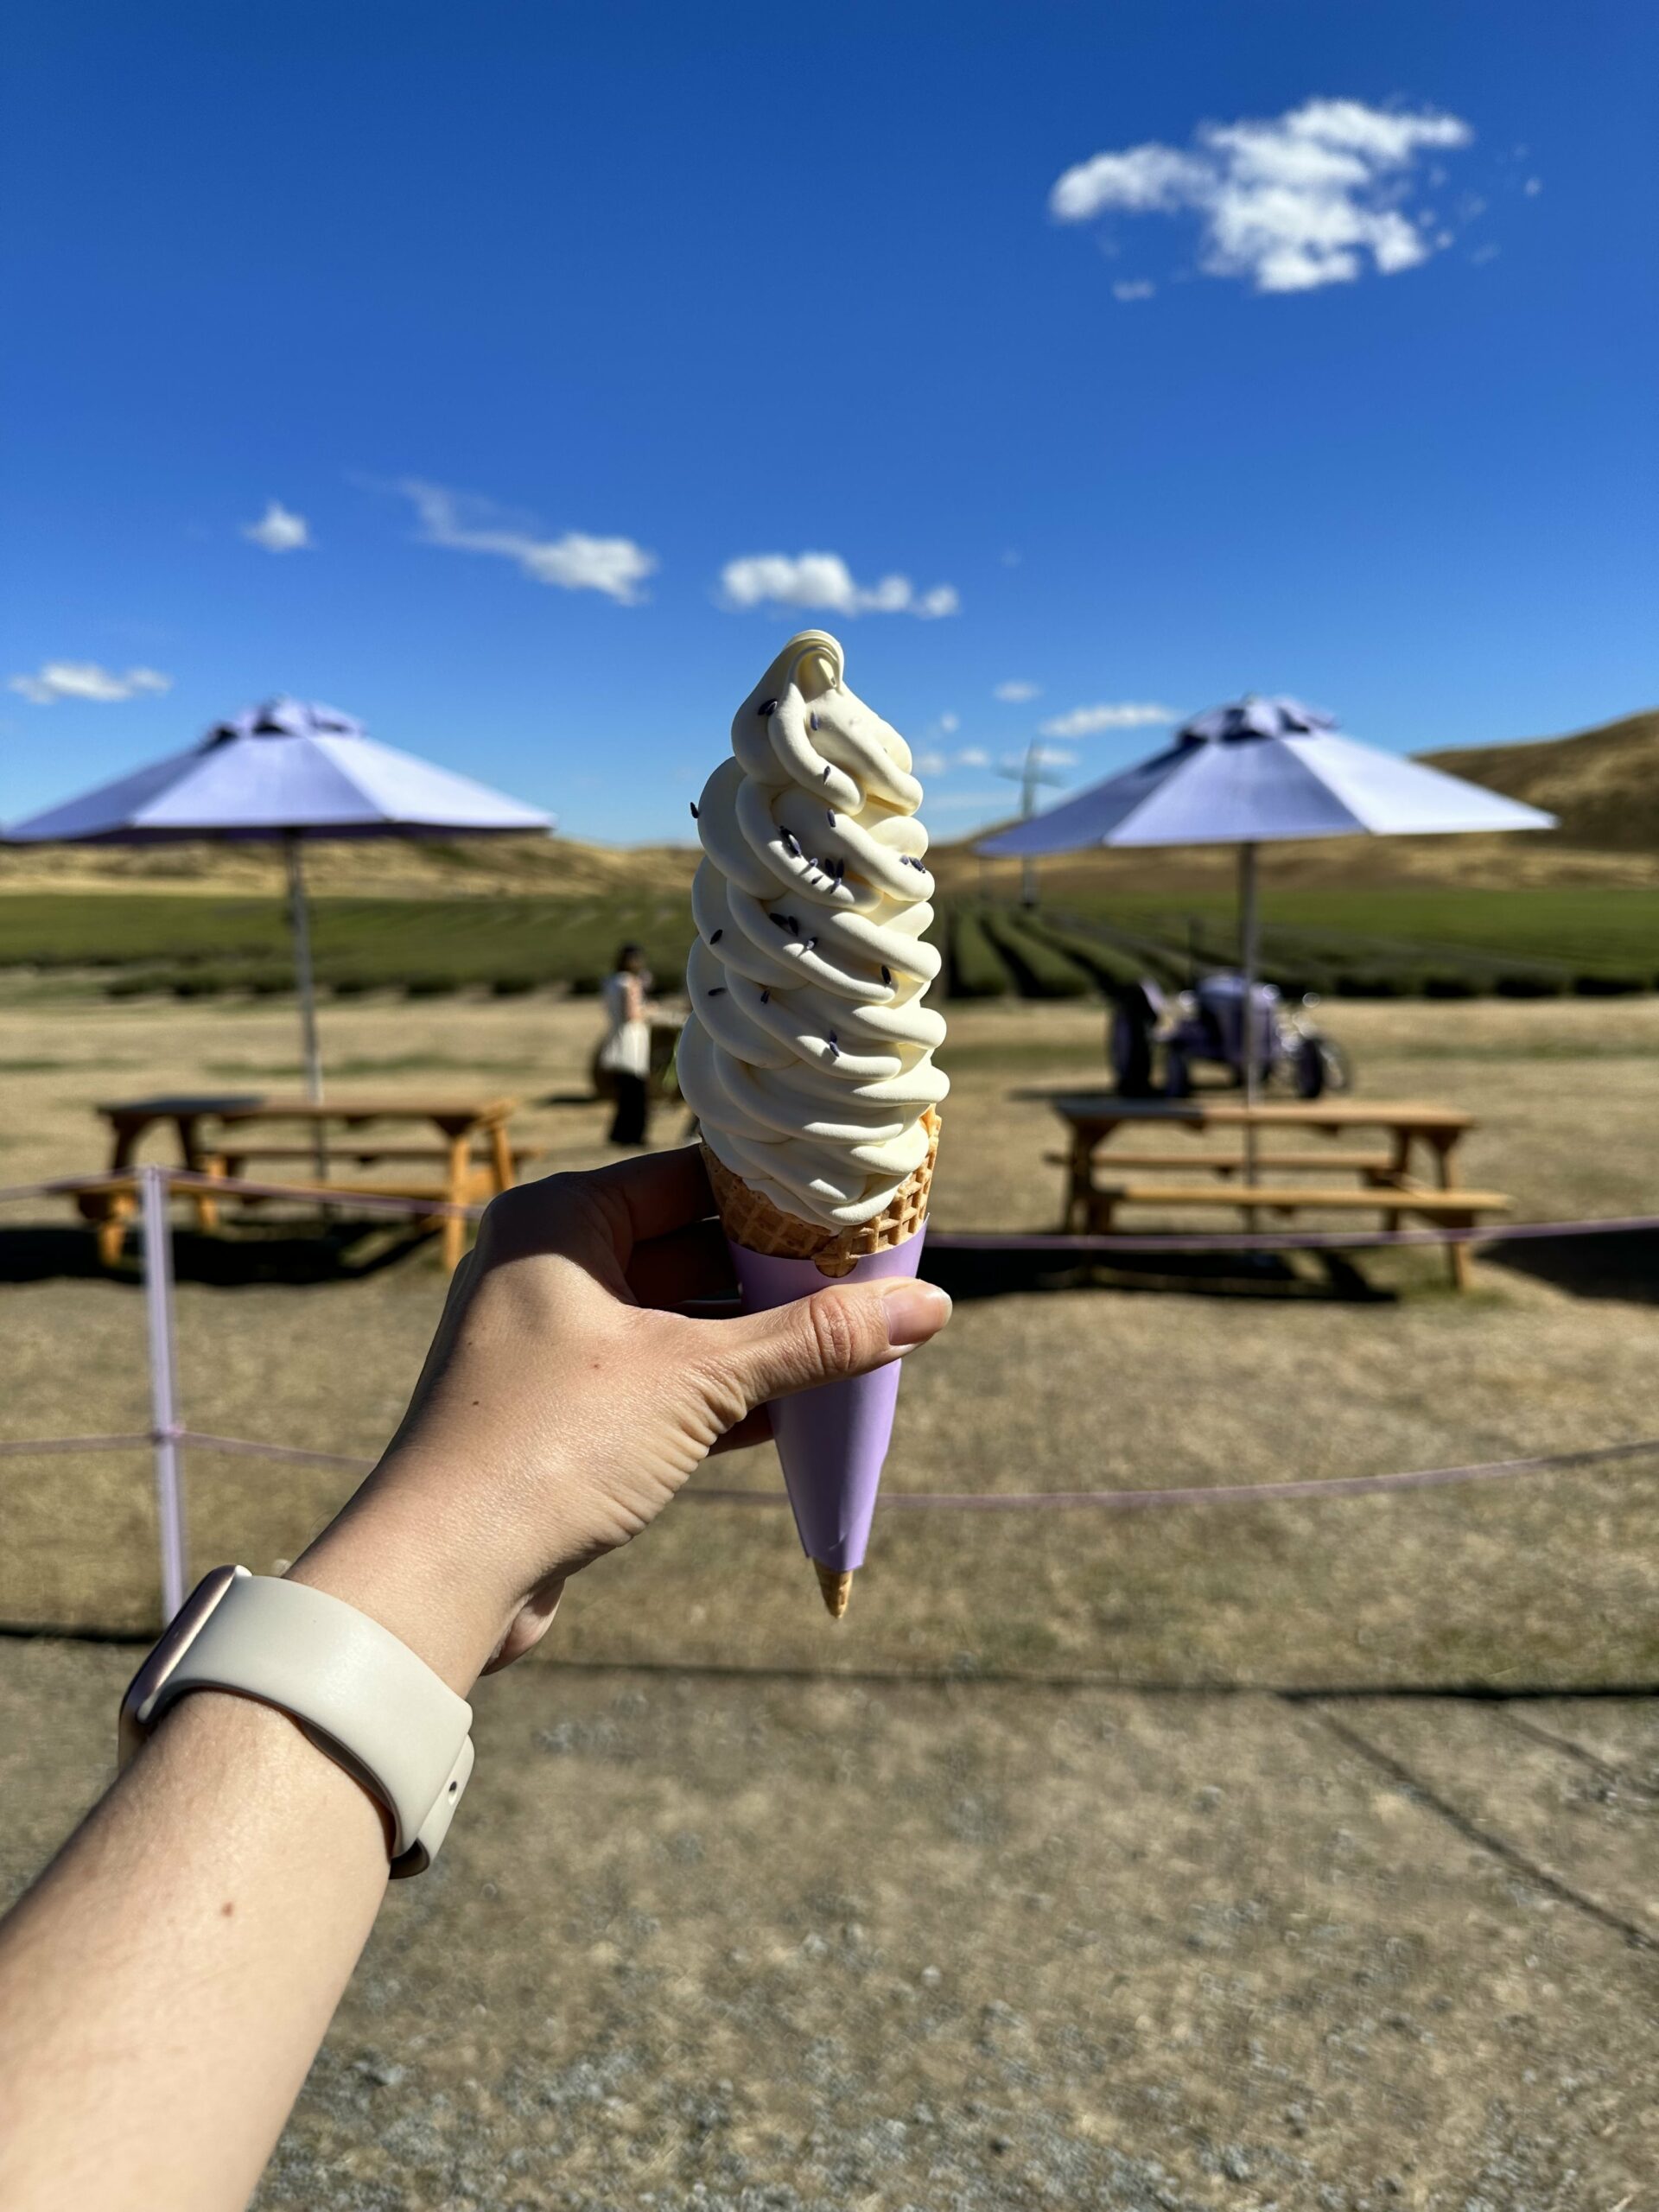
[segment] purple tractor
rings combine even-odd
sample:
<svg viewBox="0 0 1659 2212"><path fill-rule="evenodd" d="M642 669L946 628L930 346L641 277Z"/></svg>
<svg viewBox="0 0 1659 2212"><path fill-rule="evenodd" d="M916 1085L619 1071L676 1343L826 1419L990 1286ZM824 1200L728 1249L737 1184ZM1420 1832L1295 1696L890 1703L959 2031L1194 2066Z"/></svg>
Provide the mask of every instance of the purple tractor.
<svg viewBox="0 0 1659 2212"><path fill-rule="evenodd" d="M1148 978L1124 987L1117 995L1109 1024L1108 1051L1119 1096L1184 1098L1192 1093L1194 1064L1220 1066L1232 1084L1243 1086L1244 1073L1243 1036L1243 977L1234 971L1211 975L1171 997ZM1259 1086L1278 1085L1305 1101L1347 1091L1353 1086L1351 1064L1341 1047L1307 1018L1318 1001L1313 995L1290 1007L1274 985L1257 982L1254 991L1253 1038Z"/></svg>

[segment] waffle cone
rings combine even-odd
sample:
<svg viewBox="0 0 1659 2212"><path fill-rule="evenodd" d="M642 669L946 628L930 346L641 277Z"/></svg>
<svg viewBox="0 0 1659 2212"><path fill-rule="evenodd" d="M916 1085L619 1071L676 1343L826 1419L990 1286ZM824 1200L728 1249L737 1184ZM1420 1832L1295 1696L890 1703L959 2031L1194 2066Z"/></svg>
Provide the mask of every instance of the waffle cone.
<svg viewBox="0 0 1659 2212"><path fill-rule="evenodd" d="M815 1559L812 1562L826 1608L833 1619L840 1620L847 1611L853 1580L853 1572L830 1567Z"/></svg>
<svg viewBox="0 0 1659 2212"><path fill-rule="evenodd" d="M829 1229L785 1212L730 1170L704 1144L702 1156L726 1236L745 1249L767 1256L811 1260L824 1276L836 1279L851 1274L858 1259L899 1246L917 1234L924 1223L937 1158L941 1123L938 1113L930 1107L923 1117L930 1138L927 1156L897 1190L887 1208L871 1220L848 1229Z"/></svg>

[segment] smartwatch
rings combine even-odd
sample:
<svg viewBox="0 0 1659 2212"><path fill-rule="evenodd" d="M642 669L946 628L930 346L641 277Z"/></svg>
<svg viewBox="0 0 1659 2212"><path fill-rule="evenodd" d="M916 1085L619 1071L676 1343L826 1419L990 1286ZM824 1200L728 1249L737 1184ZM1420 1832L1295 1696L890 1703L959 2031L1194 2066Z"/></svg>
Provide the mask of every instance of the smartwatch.
<svg viewBox="0 0 1659 2212"><path fill-rule="evenodd" d="M435 1859L473 1769L472 1707L391 1631L343 1601L301 1583L252 1575L240 1565L215 1567L199 1583L130 1683L120 1708L118 1760L124 1769L168 1707L193 1690L217 1689L245 1695L286 1711L319 1749L349 1772L385 1808L393 1836L391 1872L395 1878L419 1874Z"/></svg>

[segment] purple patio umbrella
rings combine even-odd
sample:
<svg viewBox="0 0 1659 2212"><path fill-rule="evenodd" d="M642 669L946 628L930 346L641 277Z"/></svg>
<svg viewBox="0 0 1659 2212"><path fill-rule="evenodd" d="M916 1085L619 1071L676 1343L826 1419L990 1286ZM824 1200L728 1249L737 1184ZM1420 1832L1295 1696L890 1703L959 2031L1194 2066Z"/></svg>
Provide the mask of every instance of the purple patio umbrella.
<svg viewBox="0 0 1659 2212"><path fill-rule="evenodd" d="M308 1098L321 1103L322 1083L302 855L305 840L550 831L553 821L546 813L368 738L358 720L323 705L280 697L213 726L197 745L10 827L4 842L142 844L202 839L280 842L284 849Z"/></svg>
<svg viewBox="0 0 1659 2212"><path fill-rule="evenodd" d="M1253 993L1259 962L1256 864L1260 843L1355 835L1431 835L1554 828L1555 817L1486 789L1338 734L1332 716L1287 696L1251 696L1197 714L1180 728L1172 746L1044 812L980 842L975 849L989 856L1031 856L1090 849L1223 843L1239 847L1240 945L1244 982L1242 1039L1247 1103L1254 1103L1256 1081Z"/></svg>

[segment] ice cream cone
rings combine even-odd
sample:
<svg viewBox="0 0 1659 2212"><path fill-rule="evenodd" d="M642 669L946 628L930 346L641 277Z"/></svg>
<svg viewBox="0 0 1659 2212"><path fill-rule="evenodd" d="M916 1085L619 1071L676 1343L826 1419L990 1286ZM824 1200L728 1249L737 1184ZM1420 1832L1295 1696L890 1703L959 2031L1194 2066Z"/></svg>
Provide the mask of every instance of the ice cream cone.
<svg viewBox="0 0 1659 2212"><path fill-rule="evenodd" d="M903 1362L895 1359L880 1369L778 1401L771 1407L772 1429L803 1548L815 1568L827 1608L836 1620L846 1612L852 1574L862 1565L891 1433ZM931 1139L926 1160L902 1185L881 1215L855 1229L837 1230L789 1216L742 1182L704 1148L706 1164L747 1311L766 1311L810 1294L830 1280L899 1278L916 1272L925 1237L926 1205L938 1151L940 1116L930 1109L925 1118Z"/></svg>
<svg viewBox="0 0 1659 2212"><path fill-rule="evenodd" d="M821 1275L838 1280L854 1273L858 1260L906 1244L919 1232L925 1221L937 1159L941 1122L938 1112L930 1107L922 1117L930 1138L924 1162L900 1185L881 1213L855 1227L836 1230L788 1214L727 1168L705 1143L702 1153L728 1242L763 1256L811 1261Z"/></svg>
<svg viewBox="0 0 1659 2212"><path fill-rule="evenodd" d="M846 1613L850 1597L853 1571L837 1571L814 1559L813 1563L825 1605L832 1618L838 1620Z"/></svg>

